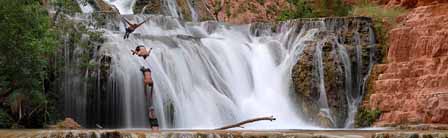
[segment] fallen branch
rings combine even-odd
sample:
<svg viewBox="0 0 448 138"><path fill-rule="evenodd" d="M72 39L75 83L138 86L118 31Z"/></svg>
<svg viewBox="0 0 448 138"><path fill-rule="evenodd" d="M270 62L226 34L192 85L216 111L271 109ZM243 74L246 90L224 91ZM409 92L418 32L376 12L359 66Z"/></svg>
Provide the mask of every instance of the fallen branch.
<svg viewBox="0 0 448 138"><path fill-rule="evenodd" d="M249 123L252 123L258 121L267 120L272 121L277 119L272 116L269 117L261 117L247 120L234 124L230 125L215 129L216 130L223 130L231 128L242 127L242 125Z"/></svg>

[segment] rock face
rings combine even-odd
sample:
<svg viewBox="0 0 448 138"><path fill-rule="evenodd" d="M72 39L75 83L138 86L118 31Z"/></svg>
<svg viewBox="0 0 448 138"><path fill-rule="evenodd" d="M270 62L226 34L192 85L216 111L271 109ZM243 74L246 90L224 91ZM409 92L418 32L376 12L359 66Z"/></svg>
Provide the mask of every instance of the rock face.
<svg viewBox="0 0 448 138"><path fill-rule="evenodd" d="M327 29L323 29L318 32L315 39L305 42L303 52L294 66L292 70L292 80L295 93L293 95L303 116L309 122L324 127L345 127L350 119L350 112L356 104L355 100L362 95L363 79L368 73L370 68L370 64L374 62L375 48L374 36L371 31L371 20L368 18L328 18L323 21Z"/></svg>
<svg viewBox="0 0 448 138"><path fill-rule="evenodd" d="M217 18L219 21L223 21L228 23L239 24L256 22L265 21L274 21L281 11L289 7L289 3L285 0L248 0L244 1L232 0L227 1L213 0L195 0L190 2L191 6L192 6L199 17L199 21L209 20L213 20ZM166 7L162 1L137 0L134 9L135 13L140 13L143 8L147 6L145 13L158 14L163 14L168 15L164 12ZM188 3L189 0L177 0L177 8L178 12L184 20L191 21L192 17L190 9Z"/></svg>
<svg viewBox="0 0 448 138"><path fill-rule="evenodd" d="M387 64L376 65L375 69L378 75L371 83L371 94L365 102L364 106L374 109L379 109L383 113L375 125L379 126L405 124L432 123L448 123L448 3L443 3L417 7L404 17L402 25L390 31L389 41L390 47L387 57ZM432 3L428 0L419 0L416 5L425 5L422 3ZM433 0L433 2L443 2L441 1Z"/></svg>
<svg viewBox="0 0 448 138"><path fill-rule="evenodd" d="M399 6L407 8L414 8L420 6L424 6L432 4L441 3L443 3L448 2L448 0L371 0L380 4L382 4L388 6L388 7Z"/></svg>
<svg viewBox="0 0 448 138"><path fill-rule="evenodd" d="M219 16L220 20L231 23L236 23L236 24L256 22L265 21L272 21L276 20L277 15L279 15L281 11L289 6L287 0L248 0L242 1L236 0L232 0L225 3L223 9L219 12ZM218 1L216 0L210 0L213 1Z"/></svg>

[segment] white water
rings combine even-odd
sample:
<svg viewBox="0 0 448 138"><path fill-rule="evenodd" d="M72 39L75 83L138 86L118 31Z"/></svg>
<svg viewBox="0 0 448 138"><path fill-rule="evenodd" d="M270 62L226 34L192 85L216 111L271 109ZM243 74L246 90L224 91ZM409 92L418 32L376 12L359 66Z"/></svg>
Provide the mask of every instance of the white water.
<svg viewBox="0 0 448 138"><path fill-rule="evenodd" d="M88 3L87 2L83 2L80 0L76 0L76 1L80 7L80 8L83 14L84 13L90 13L94 12L94 10L92 6Z"/></svg>
<svg viewBox="0 0 448 138"><path fill-rule="evenodd" d="M328 118L331 122L331 123L335 124L336 123L333 118L329 107L327 93L326 95L327 91L325 89L324 72L324 68L322 56L324 56L322 54L323 42L318 42L317 46L315 50L313 62L314 62L314 66L316 67L313 71L313 72L319 79L318 83L319 99L320 113L324 115L324 117Z"/></svg>
<svg viewBox="0 0 448 138"><path fill-rule="evenodd" d="M113 7L117 8L121 15L122 14L133 14L134 12L133 13L133 8L135 4L135 0L103 0L110 5L113 5Z"/></svg>
<svg viewBox="0 0 448 138"><path fill-rule="evenodd" d="M273 122L260 122L249 125L245 128L283 129L298 128L313 128L301 120L288 95L290 91L290 71L297 58L297 50L303 49L301 43L306 40L312 40L315 30L306 30L295 39L293 43L288 44L287 34L274 34L270 36L256 37L250 34L250 25L236 26L228 26L221 24L204 22L200 24L189 24L184 27L176 20L160 16L154 16L128 40L122 40L122 32L106 31L108 40L104 45L103 52L112 54L113 64L112 68L114 77L120 81L117 85L124 94L125 127L144 127L146 122L142 78L138 68L144 64L143 59L130 55L129 50L140 44L154 48L150 58L155 86L156 109L162 128L214 128L252 118L272 115L278 119ZM206 32L210 26L216 26L216 30ZM136 21L144 20L141 16Z"/></svg>
<svg viewBox="0 0 448 138"><path fill-rule="evenodd" d="M182 15L178 12L177 5L177 0L162 0L164 8L165 11L168 16L171 16L173 17L180 18L178 17L182 18Z"/></svg>
<svg viewBox="0 0 448 138"><path fill-rule="evenodd" d="M316 128L304 122L298 112L301 110L294 105L288 94L292 93L291 86L291 68L297 62L305 47L304 42L316 40L316 32L328 31L324 20L308 21L298 28L293 22L282 23L273 34L271 27L251 29L254 24L234 26L214 22L188 23L180 22L174 0L164 0L173 17L157 16L126 16L132 22L140 22L147 18L151 19L133 33L129 39L123 40L124 25L117 19L113 19L108 22L109 26L103 30L107 39L99 51L99 55L108 55L112 57L111 73L108 84L107 98L98 97L99 103L106 103L109 107L97 107L106 108L106 112L97 114L106 123L92 122L87 118L91 115L86 113L88 100L82 98L87 96L87 84L81 81L82 77L67 73L67 78L74 78L64 84L65 91L70 93L64 98L71 103L66 105L66 113L81 119L81 124L87 122L101 125L114 124L113 127L128 128L142 128L148 126L146 112L146 102L140 69L145 63L143 59L130 54L130 50L141 44L154 49L150 58L155 86L155 108L162 128L186 128L190 129L215 128L256 117L272 115L278 119L273 122L259 122L247 125L247 129L305 129ZM345 89L349 111L346 123L351 126L357 104L362 100L357 92L362 88L356 88L361 83L360 66L357 66L356 79L352 80L351 61L347 50L342 44L337 44L335 52L343 63L345 75ZM320 104L321 112L334 123L327 99L325 87L322 58L322 45L318 44L313 61L316 68L315 72L319 80ZM118 1L110 0L108 2L115 5L120 10L121 14L132 14L133 0ZM356 60L360 65L360 48L356 47ZM74 58L67 55L66 63L71 63ZM331 37L330 41L337 42L336 38ZM80 93L74 92L81 87Z"/></svg>
<svg viewBox="0 0 448 138"><path fill-rule="evenodd" d="M189 11L190 9L191 17L193 22L198 22L199 20L199 16L196 12L195 8L194 7L194 0L186 0L188 5Z"/></svg>

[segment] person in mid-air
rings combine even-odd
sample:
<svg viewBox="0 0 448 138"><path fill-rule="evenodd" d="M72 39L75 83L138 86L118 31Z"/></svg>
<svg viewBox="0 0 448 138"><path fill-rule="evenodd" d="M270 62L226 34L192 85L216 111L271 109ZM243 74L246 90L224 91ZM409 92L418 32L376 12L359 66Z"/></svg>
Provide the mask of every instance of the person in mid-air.
<svg viewBox="0 0 448 138"><path fill-rule="evenodd" d="M128 26L129 27L126 27L125 31L126 31L124 36L124 40L125 39L129 38L129 35L133 32L140 26L146 22L147 20L144 21L138 24L134 24L129 22L127 19L123 18L123 19L126 23Z"/></svg>

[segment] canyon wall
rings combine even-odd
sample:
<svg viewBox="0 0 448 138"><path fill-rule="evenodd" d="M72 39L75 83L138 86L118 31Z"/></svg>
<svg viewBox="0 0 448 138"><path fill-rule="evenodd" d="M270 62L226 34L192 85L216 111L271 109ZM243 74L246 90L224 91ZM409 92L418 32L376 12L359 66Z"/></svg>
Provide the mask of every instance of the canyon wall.
<svg viewBox="0 0 448 138"><path fill-rule="evenodd" d="M245 24L254 22L267 21L275 21L280 12L289 8L289 3L285 0L247 0L243 1L239 0L196 0L192 1L184 0L177 0L177 6L178 14L184 19L188 21L192 20L191 10L189 7L190 5L194 9L200 21L211 20L217 20L229 23L236 24ZM144 6L148 6L144 12L144 13L159 14L170 15L164 12L164 3L160 1L137 0L135 8L136 13L140 13Z"/></svg>
<svg viewBox="0 0 448 138"><path fill-rule="evenodd" d="M448 2L448 0L372 0L370 1L376 2L380 4L387 5L385 6L392 7L399 6L407 8L415 8L421 6L431 5L440 3L444 3Z"/></svg>
<svg viewBox="0 0 448 138"><path fill-rule="evenodd" d="M446 0L407 0L401 1L392 0L388 1L382 1L383 4L404 6L407 8L417 7L411 10L405 15L399 18L401 21L400 25L389 31L389 50L386 59L386 63L375 65L369 88L369 93L365 99L363 106L371 110L378 109L381 111L381 115L374 125L379 126L392 126L404 124L438 123L448 123L448 4Z"/></svg>

